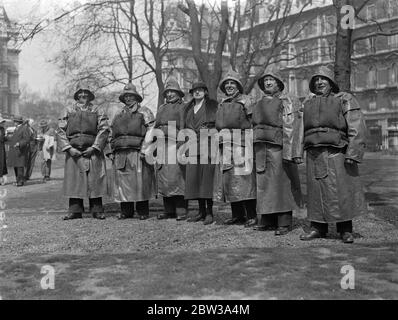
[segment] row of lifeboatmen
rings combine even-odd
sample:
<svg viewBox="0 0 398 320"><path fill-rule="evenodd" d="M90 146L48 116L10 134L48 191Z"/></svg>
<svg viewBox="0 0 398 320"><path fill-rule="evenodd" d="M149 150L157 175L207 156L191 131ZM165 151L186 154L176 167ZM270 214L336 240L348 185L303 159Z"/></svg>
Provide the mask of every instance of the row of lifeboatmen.
<svg viewBox="0 0 398 320"><path fill-rule="evenodd" d="M306 202L308 218L311 224L311 231L300 236L303 241L325 237L328 231L328 223L335 223L344 243L353 243L352 218L367 211L357 166L362 160L365 147L365 126L360 106L352 94L341 92L330 69L322 66L309 81L310 96L303 102L285 92L285 86L277 69L267 71L257 82L264 95L257 101L245 94L237 73L230 70L218 85L225 96L219 103L209 98L206 83L196 82L189 91L193 98L187 102L183 101L184 94L174 78L166 80L164 92L165 103L160 106L155 117L151 110L141 105L143 99L132 83L127 84L119 98L122 104L111 120L94 103L95 95L87 88L80 87L74 95L75 103L67 108L57 130L58 140L65 155L64 191L69 200L69 211L64 220L81 218L84 211L83 199L88 197L90 212L94 218L105 219L102 197L108 194L107 174L105 156L112 160L112 196L120 205L119 219L132 218L136 212L140 220L149 218L149 201L157 196L162 196L164 209L156 218L161 219L173 218L195 222L203 221L206 226L214 222L213 201L230 202L231 215L224 224L240 224L258 231L274 230L276 236L284 235L292 230L293 211L304 205L298 170L306 151ZM154 130L164 133L162 154L176 155L181 144L174 133L188 128L198 135L206 128L211 132L229 131L238 132L232 140L220 139L216 148L220 162L204 161L200 152L194 155L198 161L185 164L174 161L148 162L149 151L154 144ZM225 154L246 156L253 165L236 161L226 161ZM189 213L187 204L191 200L198 201L199 211ZM215 140L208 136L209 145Z"/></svg>

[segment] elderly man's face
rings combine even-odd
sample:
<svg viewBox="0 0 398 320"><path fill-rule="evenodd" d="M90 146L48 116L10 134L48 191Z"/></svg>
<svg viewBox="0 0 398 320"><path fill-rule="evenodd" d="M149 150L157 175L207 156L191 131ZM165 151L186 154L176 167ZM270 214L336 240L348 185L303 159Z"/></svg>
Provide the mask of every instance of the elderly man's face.
<svg viewBox="0 0 398 320"><path fill-rule="evenodd" d="M231 96L238 92L238 84L233 80L227 80L224 85L224 86L227 96Z"/></svg>
<svg viewBox="0 0 398 320"><path fill-rule="evenodd" d="M264 88L264 92L267 93L271 94L276 92L279 91L280 91L278 84L275 78L271 76L267 76L263 78Z"/></svg>
<svg viewBox="0 0 398 320"><path fill-rule="evenodd" d="M89 94L85 91L83 91L78 94L78 102L82 104L87 104L89 99Z"/></svg>
<svg viewBox="0 0 398 320"><path fill-rule="evenodd" d="M167 91L166 92L166 100L168 101L172 101L176 100L179 96L178 92L174 90L169 90Z"/></svg>
<svg viewBox="0 0 398 320"><path fill-rule="evenodd" d="M203 88L195 88L197 89L193 90L193 96L195 100L202 100L205 96L205 89Z"/></svg>
<svg viewBox="0 0 398 320"><path fill-rule="evenodd" d="M315 93L318 95L328 94L331 90L331 86L330 82L326 77L318 76L316 76L314 81L315 83Z"/></svg>
<svg viewBox="0 0 398 320"><path fill-rule="evenodd" d="M124 97L125 104L128 106L134 104L132 103L138 102L137 97L135 95L131 94L126 94Z"/></svg>

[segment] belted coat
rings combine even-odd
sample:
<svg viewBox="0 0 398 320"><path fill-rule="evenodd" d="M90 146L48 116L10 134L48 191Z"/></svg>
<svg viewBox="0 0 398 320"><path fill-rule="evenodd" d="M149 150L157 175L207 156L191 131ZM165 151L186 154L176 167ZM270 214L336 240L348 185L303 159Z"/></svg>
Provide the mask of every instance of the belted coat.
<svg viewBox="0 0 398 320"><path fill-rule="evenodd" d="M65 160L64 179L64 195L70 198L96 198L108 195L106 168L104 153L103 151L107 143L109 132L108 118L101 109L90 102L87 106L76 103L67 108L59 124L59 128L57 129L58 143L62 151L66 152ZM79 111L87 111L96 116L96 135L92 147L97 151L89 158L81 156L77 158L73 158L67 151L71 146L70 142L71 138L66 135L68 127L69 118Z"/></svg>
<svg viewBox="0 0 398 320"><path fill-rule="evenodd" d="M195 132L197 141L196 152L196 164L188 163L186 166L185 199L197 199L202 198L213 199L213 181L215 169L215 163L212 163L211 158L211 143L213 142L212 135L216 134L215 125L215 117L217 109L217 101L206 98L202 101L202 105L196 114L194 112L195 100L188 102L185 108L183 117L184 121L184 128L192 130ZM203 143L207 144L207 163L201 163L202 154L201 145L203 150ZM200 137L201 130L207 130L208 137ZM214 146L212 150L217 150L218 146Z"/></svg>
<svg viewBox="0 0 398 320"><path fill-rule="evenodd" d="M272 96L264 95L254 107L253 114L254 118L263 111L259 109L269 106L270 102L277 103L281 106L276 115L282 125L280 129L281 133L281 137L271 141L263 141L254 134L254 147L256 171L257 195L257 213L261 215L274 213L291 211L301 205L302 199L300 182L297 163L292 162L293 158L303 158L302 140L303 134L303 123L302 119L303 115L302 104L298 99L279 92ZM265 129L272 129L276 127L270 127ZM256 125L254 129L256 132Z"/></svg>
<svg viewBox="0 0 398 320"><path fill-rule="evenodd" d="M154 128L163 131L164 135L163 137L157 137L157 157L159 160L156 165L157 193L161 196L165 197L180 196L184 196L185 192L185 165L183 165L177 161L177 152L179 144L177 140L178 131L183 127L183 114L185 103L180 99L172 103L166 103L160 106L156 116L155 124Z"/></svg>
<svg viewBox="0 0 398 320"><path fill-rule="evenodd" d="M339 99L340 107L333 117L341 117L345 122L345 132L340 132L344 137L342 146L330 146L326 144L315 146L305 146L307 157L306 163L307 167L307 197L308 219L311 221L325 223L349 221L356 216L366 212L367 208L360 179L358 165L362 160L364 156L366 128L363 115L358 101L352 94L344 92L336 93L331 92L329 96ZM317 114L310 106L317 108L322 101L323 96L311 96L304 103L304 123L308 123L310 118ZM346 158L355 162L351 164L345 163ZM319 99L318 103L309 103L314 99ZM308 132L304 132L305 140Z"/></svg>
<svg viewBox="0 0 398 320"><path fill-rule="evenodd" d="M148 142L145 138L139 148L131 148L111 150L114 156L113 163L113 188L112 192L115 202L133 202L150 200L155 196L156 190L156 183L155 178L154 165L147 162L144 157ZM114 117L111 121L111 126L110 143L114 139L113 135L114 119L126 113L139 113L143 115L144 123L146 130L146 136L150 136L152 128L154 124L154 116L151 110L147 107L141 106L138 103L131 106L123 105L116 113Z"/></svg>
<svg viewBox="0 0 398 320"><path fill-rule="evenodd" d="M217 201L236 202L246 200L256 199L256 174L253 168L253 132L251 127L250 118L252 113L253 101L249 96L238 93L238 94L226 98L222 100L218 107L220 113L223 103L238 103L242 105L244 114L243 113L240 122L250 125L248 128L243 131L237 136L231 135L231 141L224 136L220 137L220 142L218 152L218 156L219 162L216 166L214 180L214 186L213 199ZM235 156L240 154L239 158Z"/></svg>

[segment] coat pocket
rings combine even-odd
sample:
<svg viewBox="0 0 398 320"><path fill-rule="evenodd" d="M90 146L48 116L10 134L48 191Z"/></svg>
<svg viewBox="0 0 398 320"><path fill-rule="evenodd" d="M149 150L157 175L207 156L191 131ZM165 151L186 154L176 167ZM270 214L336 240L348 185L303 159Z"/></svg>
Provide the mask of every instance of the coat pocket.
<svg viewBox="0 0 398 320"><path fill-rule="evenodd" d="M265 171L266 167L266 151L265 144L261 144L257 143L254 145L255 151L255 157L256 171L257 173L261 173Z"/></svg>
<svg viewBox="0 0 398 320"><path fill-rule="evenodd" d="M123 170L125 168L126 164L126 158L127 158L125 154L123 153L119 154L116 154L115 157L114 161L115 169L118 170Z"/></svg>
<svg viewBox="0 0 398 320"><path fill-rule="evenodd" d="M328 156L327 152L311 152L310 155L312 159L314 166L314 175L315 179L322 179L327 177L328 175Z"/></svg>

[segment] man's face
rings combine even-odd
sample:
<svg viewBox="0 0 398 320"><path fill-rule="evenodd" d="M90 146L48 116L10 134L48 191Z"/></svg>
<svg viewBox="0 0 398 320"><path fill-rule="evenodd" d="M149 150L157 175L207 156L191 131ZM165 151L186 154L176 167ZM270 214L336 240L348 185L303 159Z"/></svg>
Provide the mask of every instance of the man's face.
<svg viewBox="0 0 398 320"><path fill-rule="evenodd" d="M264 86L264 90L265 92L270 94L280 91L278 84L275 78L271 76L265 76L263 80Z"/></svg>
<svg viewBox="0 0 398 320"><path fill-rule="evenodd" d="M205 92L204 88L195 88L197 89L193 90L193 96L195 100L202 100L205 96Z"/></svg>
<svg viewBox="0 0 398 320"><path fill-rule="evenodd" d="M131 94L127 94L124 96L125 104L128 106L132 105L133 103L137 102L137 97L135 95Z"/></svg>
<svg viewBox="0 0 398 320"><path fill-rule="evenodd" d="M224 85L224 86L227 96L231 96L238 92L238 87L237 83L233 80L227 80Z"/></svg>
<svg viewBox="0 0 398 320"><path fill-rule="evenodd" d="M316 76L318 77L315 77L315 93L318 95L328 94L331 90L331 85L328 79L324 77L320 76Z"/></svg>
<svg viewBox="0 0 398 320"><path fill-rule="evenodd" d="M169 90L167 91L166 92L166 100L168 101L172 101L176 100L179 96L178 92L173 90Z"/></svg>
<svg viewBox="0 0 398 320"><path fill-rule="evenodd" d="M82 104L87 104L87 103L89 99L89 94L87 92L83 91L78 94L78 102Z"/></svg>

